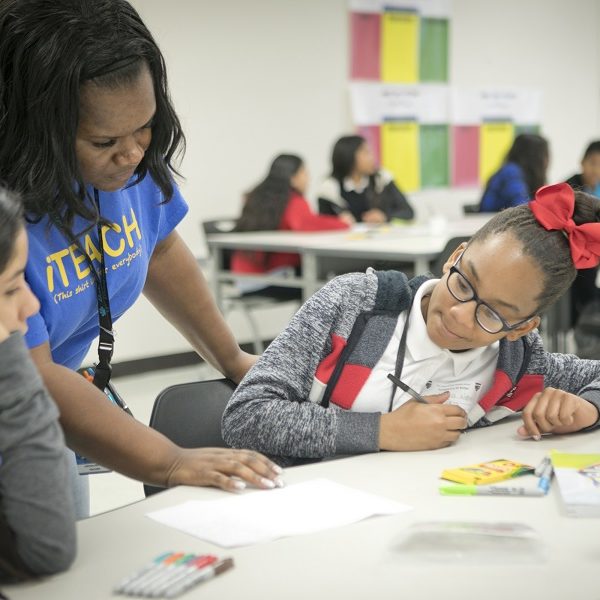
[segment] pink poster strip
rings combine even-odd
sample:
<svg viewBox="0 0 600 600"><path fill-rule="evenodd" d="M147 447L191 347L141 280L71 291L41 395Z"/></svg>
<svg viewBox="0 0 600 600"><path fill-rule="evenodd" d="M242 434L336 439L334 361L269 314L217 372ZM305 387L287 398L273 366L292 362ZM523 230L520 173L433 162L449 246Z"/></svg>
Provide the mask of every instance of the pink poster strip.
<svg viewBox="0 0 600 600"><path fill-rule="evenodd" d="M452 162L452 186L474 186L479 185L479 126L475 125L470 125L466 126L453 126L452 140L453 155Z"/></svg>
<svg viewBox="0 0 600 600"><path fill-rule="evenodd" d="M381 166L381 158L380 125L370 125L368 126L358 126L357 134L365 138L373 153L375 158L375 162L377 166Z"/></svg>
<svg viewBox="0 0 600 600"><path fill-rule="evenodd" d="M381 18L380 14L364 13L359 13L351 12L351 68L350 78L357 79L380 80L380 42Z"/></svg>

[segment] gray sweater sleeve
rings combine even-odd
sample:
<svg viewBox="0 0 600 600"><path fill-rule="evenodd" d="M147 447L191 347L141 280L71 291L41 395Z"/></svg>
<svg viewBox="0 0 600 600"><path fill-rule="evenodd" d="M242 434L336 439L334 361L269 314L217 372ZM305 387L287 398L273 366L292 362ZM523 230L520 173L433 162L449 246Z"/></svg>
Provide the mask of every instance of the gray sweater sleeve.
<svg viewBox="0 0 600 600"><path fill-rule="evenodd" d="M583 359L571 354L552 353L544 351L539 335L535 334L533 338L533 348L530 371L544 373L544 386L559 389L581 397L596 406L600 415L600 361ZM600 417L597 422L585 430L585 431L600 428Z"/></svg>
<svg viewBox="0 0 600 600"><path fill-rule="evenodd" d="M68 568L74 559L76 547L75 519L71 489L69 483L63 434L58 422L58 410L46 391L28 353L21 334L14 333L0 345L0 499L3 519L12 532L16 554L29 571L35 574L50 574Z"/></svg>
<svg viewBox="0 0 600 600"><path fill-rule="evenodd" d="M350 328L360 311L373 306L376 288L374 275L348 274L332 280L305 303L286 328L269 347L239 385L226 408L223 417L223 437L228 444L234 447L255 449L271 456L281 464L291 464L294 458L321 458L338 454L374 452L378 450L380 414L344 411L334 407L325 408L310 401L309 396L317 366L331 350L331 335L335 325Z"/></svg>

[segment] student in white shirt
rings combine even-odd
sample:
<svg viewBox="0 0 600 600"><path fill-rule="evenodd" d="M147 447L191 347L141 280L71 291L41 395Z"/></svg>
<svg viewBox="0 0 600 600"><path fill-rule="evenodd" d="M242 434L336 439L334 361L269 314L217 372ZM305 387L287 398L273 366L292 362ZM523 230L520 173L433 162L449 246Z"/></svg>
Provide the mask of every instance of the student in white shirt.
<svg viewBox="0 0 600 600"><path fill-rule="evenodd" d="M391 174L383 169L378 169L372 151L364 137L358 135L342 136L336 141L332 154L332 173L322 184L318 193L319 211L323 214L337 215L347 220L352 219L357 222L380 224L395 219L408 220L414 218L414 212L407 199L395 184Z"/></svg>
<svg viewBox="0 0 600 600"><path fill-rule="evenodd" d="M600 361L585 361L573 356L545 352L537 330L541 313L569 288L578 268L592 267L600 261L600 202L592 196L574 191L565 183L539 189L534 202L498 213L466 243L459 246L445 264L442 278L434 281L423 275L410 280L398 271L355 273L337 277L308 300L282 334L271 345L239 385L223 416L223 438L234 447L247 446L272 456L282 464L335 455L367 452L436 449L456 442L464 428L489 425L509 415L521 414L523 421L518 434L539 439L541 433L569 433L598 427L600 400ZM415 402L409 393L396 389L387 376L391 373L423 397L426 402Z"/></svg>

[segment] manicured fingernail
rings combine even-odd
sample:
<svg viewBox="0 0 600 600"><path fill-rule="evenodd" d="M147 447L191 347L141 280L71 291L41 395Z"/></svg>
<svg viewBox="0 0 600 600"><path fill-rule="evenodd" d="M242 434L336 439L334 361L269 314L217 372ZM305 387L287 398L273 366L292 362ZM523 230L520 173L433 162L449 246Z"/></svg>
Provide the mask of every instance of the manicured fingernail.
<svg viewBox="0 0 600 600"><path fill-rule="evenodd" d="M285 487L285 484L282 478L281 477L277 477L274 481L276 487L281 488Z"/></svg>
<svg viewBox="0 0 600 600"><path fill-rule="evenodd" d="M533 435L532 437L535 441L539 441L541 439L541 435Z"/></svg>
<svg viewBox="0 0 600 600"><path fill-rule="evenodd" d="M236 489L241 490L245 489L246 487L246 483L242 481L236 480L233 484Z"/></svg>
<svg viewBox="0 0 600 600"><path fill-rule="evenodd" d="M283 469L279 466L275 464L272 467L272 469L275 473L280 474L283 472Z"/></svg>
<svg viewBox="0 0 600 600"><path fill-rule="evenodd" d="M261 482L263 486L269 488L269 489L273 489L275 487L275 483L271 480L266 478L261 478Z"/></svg>

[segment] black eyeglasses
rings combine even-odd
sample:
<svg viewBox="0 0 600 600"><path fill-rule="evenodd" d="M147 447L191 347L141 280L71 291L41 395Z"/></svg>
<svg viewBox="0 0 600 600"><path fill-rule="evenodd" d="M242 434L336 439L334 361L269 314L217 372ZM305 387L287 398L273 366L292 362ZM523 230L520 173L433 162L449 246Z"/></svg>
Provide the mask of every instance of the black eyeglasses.
<svg viewBox="0 0 600 600"><path fill-rule="evenodd" d="M506 331L510 331L515 329L532 319L535 315L530 316L512 325L508 324L499 314L478 296L470 282L458 268L457 265L462 257L462 253L449 271L446 282L448 290L455 299L462 303L476 301L475 314L475 319L479 326L487 332L491 334L495 334Z"/></svg>

